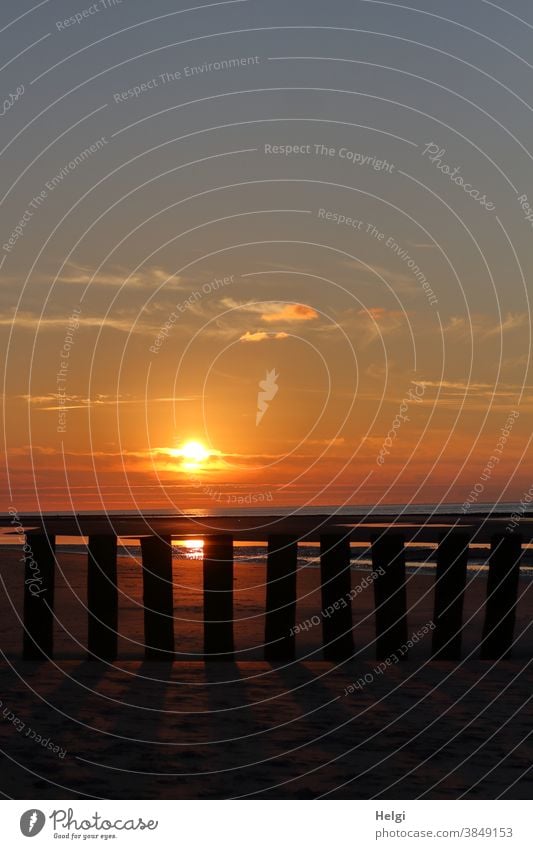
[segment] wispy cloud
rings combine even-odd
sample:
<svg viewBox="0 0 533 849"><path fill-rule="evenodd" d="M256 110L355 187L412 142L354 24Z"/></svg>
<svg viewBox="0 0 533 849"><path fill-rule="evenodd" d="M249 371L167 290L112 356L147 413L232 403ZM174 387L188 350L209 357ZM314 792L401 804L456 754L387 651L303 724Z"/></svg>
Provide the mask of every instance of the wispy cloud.
<svg viewBox="0 0 533 849"><path fill-rule="evenodd" d="M360 262L356 260L341 260L341 266L357 272L357 283L374 287L377 285L384 285L376 279L381 277L398 294L414 296L419 295L421 288L412 274L392 269L390 266L374 263L368 268ZM420 264L421 271L425 271L424 270Z"/></svg>
<svg viewBox="0 0 533 849"><path fill-rule="evenodd" d="M332 438L316 439L311 439L306 441L306 446L333 447L339 447L345 444L345 440L344 437L336 437Z"/></svg>
<svg viewBox="0 0 533 849"><path fill-rule="evenodd" d="M354 322L359 334L360 341L363 347L367 346L377 339L390 334L405 326L405 315L401 311L382 308L382 307L373 306L366 309L358 310L352 316ZM350 324L347 320L344 324Z"/></svg>
<svg viewBox="0 0 533 849"><path fill-rule="evenodd" d="M507 313L506 317L492 328L486 332L487 336L497 335L524 327L528 324L529 316L525 313Z"/></svg>
<svg viewBox="0 0 533 849"><path fill-rule="evenodd" d="M155 289L163 282L170 288L178 288L182 281L181 277L160 266L149 266L133 272L126 266L114 265L106 269L101 269L97 271L89 266L75 263L67 263L59 275L41 272L34 273L31 278L31 283L58 284L67 284L71 286L97 286L119 288L124 285L128 288L149 289ZM3 274L3 281L10 283L20 283L20 277L11 277Z"/></svg>
<svg viewBox="0 0 533 849"><path fill-rule="evenodd" d="M529 315L524 312L508 312L505 317L499 320L486 314L473 314L468 319L464 316L451 316L444 327L444 331L449 334L463 337L471 335L481 339L489 338L527 327L529 322Z"/></svg>
<svg viewBox="0 0 533 849"><path fill-rule="evenodd" d="M68 320L68 315L49 317L39 317L36 313L24 311L16 313L0 314L0 326L13 326L18 329L39 332L58 329L65 330ZM133 327L133 321L131 317L110 316L104 317L100 315L84 315L80 320L80 329L87 328L99 328L103 326L107 329L114 329L129 334L133 332L145 335L150 335L154 333L155 327L142 326L139 322Z"/></svg>
<svg viewBox="0 0 533 849"><path fill-rule="evenodd" d="M407 241L406 244L411 248L419 250L438 250L437 246L433 243L423 242L419 242Z"/></svg>
<svg viewBox="0 0 533 849"><path fill-rule="evenodd" d="M247 331L240 337L239 341L244 342L260 342L270 340L283 340L290 336L284 332L273 332L259 331L253 332Z"/></svg>
<svg viewBox="0 0 533 849"><path fill-rule="evenodd" d="M151 398L144 398L99 394L91 398L73 394L67 396L67 404L57 404L59 396L53 392L49 395L19 395L14 397L36 406L40 412L54 411L66 409L82 409L97 408L109 406L136 405L148 406L157 403L179 403L196 401L200 399L201 395L178 396Z"/></svg>
<svg viewBox="0 0 533 849"><path fill-rule="evenodd" d="M275 322L287 323L311 321L319 318L319 313L313 308L308 305L297 303L286 303L277 301L245 302L240 302L230 298L225 298L223 301L224 306L238 313L258 315L262 321L270 323Z"/></svg>
<svg viewBox="0 0 533 849"><path fill-rule="evenodd" d="M319 317L317 311L311 307L303 304L286 304L281 307L274 305L269 305L269 309L265 310L262 314L262 320L268 322L297 322L314 320Z"/></svg>

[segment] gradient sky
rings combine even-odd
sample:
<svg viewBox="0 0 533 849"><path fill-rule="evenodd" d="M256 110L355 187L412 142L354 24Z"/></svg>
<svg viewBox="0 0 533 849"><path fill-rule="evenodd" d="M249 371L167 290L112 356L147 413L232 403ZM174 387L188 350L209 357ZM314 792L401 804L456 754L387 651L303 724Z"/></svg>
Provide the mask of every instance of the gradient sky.
<svg viewBox="0 0 533 849"><path fill-rule="evenodd" d="M193 6L191 2L50 3L4 2L0 14L3 69L0 331L4 357L4 432L3 509L221 508L241 502L262 505L465 501L477 484L477 501L519 500L532 483L529 282L532 278L532 226L523 197L533 206L532 158L533 10L528 2L420 2L416 5L350 0L249 0ZM275 370L277 389L262 419L256 424L259 383ZM199 440L213 452L201 465L185 463L178 449L189 440ZM240 66L186 76L187 67L247 58ZM447 167L476 191L473 198L445 172ZM73 168L67 165L99 139L102 143ZM299 146L300 153L271 152L275 146ZM63 177L51 191L45 185L63 170ZM67 366L62 351L70 333ZM138 97L124 94L145 84ZM78 12L81 21L63 25ZM338 223L339 215L359 223Z"/></svg>

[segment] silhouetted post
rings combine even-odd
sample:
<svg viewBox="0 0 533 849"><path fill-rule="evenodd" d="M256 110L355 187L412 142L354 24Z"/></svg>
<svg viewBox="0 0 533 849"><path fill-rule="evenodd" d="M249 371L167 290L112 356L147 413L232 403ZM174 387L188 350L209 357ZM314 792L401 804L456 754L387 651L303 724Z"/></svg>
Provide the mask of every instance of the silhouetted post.
<svg viewBox="0 0 533 849"><path fill-rule="evenodd" d="M440 541L438 546L434 606L434 620L435 628L432 641L432 656L434 660L460 660L461 650L463 619L463 607L469 551L469 540L466 535L456 532L449 532Z"/></svg>
<svg viewBox="0 0 533 849"><path fill-rule="evenodd" d="M227 661L233 659L234 646L233 627L233 540L231 535L215 535L206 537L204 544L204 651L207 660Z"/></svg>
<svg viewBox="0 0 533 849"><path fill-rule="evenodd" d="M88 648L89 660L113 660L117 658L118 599L117 576L117 538L113 535L93 535L89 537L88 554L87 591L88 621Z"/></svg>
<svg viewBox="0 0 533 849"><path fill-rule="evenodd" d="M322 618L323 628L323 654L325 660L338 661L351 657L354 652L354 644L352 627L350 546L349 539L344 536L331 534L320 537Z"/></svg>
<svg viewBox="0 0 533 849"><path fill-rule="evenodd" d="M481 649L481 658L489 660L506 658L510 655L513 641L521 555L521 536L500 534L492 537L487 586L486 610Z"/></svg>
<svg viewBox="0 0 533 849"><path fill-rule="evenodd" d="M24 620L23 657L27 660L45 660L53 656L53 622L55 571L55 536L42 533L27 533L24 550L25 572L24 597Z"/></svg>
<svg viewBox="0 0 533 849"><path fill-rule="evenodd" d="M143 593L145 640L145 660L173 661L174 656L172 551L171 536L160 537L152 536L141 538L143 577Z"/></svg>
<svg viewBox="0 0 533 849"><path fill-rule="evenodd" d="M403 648L407 641L407 627L404 542L403 536L391 533L385 533L372 541L372 555L373 569L378 572L374 581L376 636L376 656L378 660L386 659L394 655L401 659L407 658L407 650Z"/></svg>
<svg viewBox="0 0 533 849"><path fill-rule="evenodd" d="M265 627L265 659L271 661L291 661L295 655L295 632L297 555L297 541L287 535L271 535L268 539Z"/></svg>

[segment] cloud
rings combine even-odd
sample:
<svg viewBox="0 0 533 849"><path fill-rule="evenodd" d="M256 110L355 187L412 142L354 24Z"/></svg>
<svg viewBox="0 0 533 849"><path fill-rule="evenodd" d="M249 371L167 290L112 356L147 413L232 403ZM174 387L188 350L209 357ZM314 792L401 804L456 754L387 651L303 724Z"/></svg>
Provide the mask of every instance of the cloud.
<svg viewBox="0 0 533 849"><path fill-rule="evenodd" d="M458 335L465 338L475 335L482 340L520 329L528 326L529 320L528 312L514 313L508 312L503 320L497 320L486 314L479 314L471 315L469 320L466 316L451 316L443 330L452 335Z"/></svg>
<svg viewBox="0 0 533 849"><path fill-rule="evenodd" d="M267 322L298 322L314 320L319 317L318 312L310 306L298 303L288 303L276 301L239 302L231 298L225 298L222 302L225 307L236 312L249 313L260 316L261 320Z"/></svg>
<svg viewBox="0 0 533 849"><path fill-rule="evenodd" d="M384 319L387 315L389 311L382 307L370 307L366 309L362 309L358 311L358 315L366 317L367 315L377 321Z"/></svg>
<svg viewBox="0 0 533 849"><path fill-rule="evenodd" d="M399 295L418 297L423 290L412 273L410 274L401 270L399 271L388 266L374 263L367 267L358 260L342 260L340 264L342 268L348 268L358 274L357 280L358 284L376 288L376 276L382 279L391 291ZM425 270L420 266L422 272Z"/></svg>
<svg viewBox="0 0 533 849"><path fill-rule="evenodd" d="M308 446L331 447L339 447L345 444L345 437L332 437L334 438L314 439L307 439L305 445Z"/></svg>
<svg viewBox="0 0 533 849"><path fill-rule="evenodd" d="M130 397L119 395L96 394L94 398L89 398L74 394L68 394L66 400L70 403L58 404L59 395L53 392L49 395L18 395L13 397L19 399L36 406L40 412L54 411L68 409L94 409L106 406L139 405L149 406L155 403L175 403L196 401L200 399L200 395L147 398Z"/></svg>
<svg viewBox="0 0 533 849"><path fill-rule="evenodd" d="M520 328L526 326L529 318L527 313L508 313L503 321L497 324L485 334L488 336L495 335Z"/></svg>
<svg viewBox="0 0 533 849"><path fill-rule="evenodd" d="M502 402L508 405L513 403L518 404L521 393L529 393L522 397L522 403L529 400L532 387L526 384L506 383L501 381L497 383L489 383L460 380L452 381L448 380L438 381L424 380L423 383L426 389L435 389L438 398L426 397L422 403L437 403L441 405L456 406L461 398L470 407L477 401L482 400L483 405L476 409L487 409L487 399L491 400L491 406L495 406Z"/></svg>
<svg viewBox="0 0 533 849"><path fill-rule="evenodd" d="M140 269L133 273L129 267L121 265L114 265L106 269L101 269L97 272L91 267L75 263L67 263L57 277L54 272L35 271L31 276L31 283L47 284L51 289L52 285L65 284L71 286L96 286L118 288L124 285L129 289L133 288L142 289L154 289L162 283L166 284L165 289L181 288L183 281L182 277L159 266L149 266ZM21 281L20 275L14 275L2 274L3 285L19 285Z"/></svg>
<svg viewBox="0 0 533 849"><path fill-rule="evenodd" d="M446 380L438 381L424 380L423 382L426 387L433 387L438 389L465 392L474 392L490 395L494 393L503 394L503 389L508 394L516 394L516 390L529 389L532 387L516 383L510 384L501 382L497 384L493 383L458 380L454 381Z"/></svg>
<svg viewBox="0 0 533 849"><path fill-rule="evenodd" d="M288 338L288 334L284 332L273 333L264 331L259 331L253 332L247 331L240 337L239 341L244 342L259 342L267 340L280 340Z"/></svg>
<svg viewBox="0 0 533 849"><path fill-rule="evenodd" d="M75 285L108 286L118 288L124 285L129 288L152 289L163 283L172 283L172 288L180 285L179 277L158 266L154 266L139 270L131 275L127 267L115 266L108 270L101 270L96 273L88 267L71 263L67 265L59 277L57 282ZM49 277L46 282L51 282Z"/></svg>
<svg viewBox="0 0 533 849"><path fill-rule="evenodd" d="M285 304L280 308L276 305L272 305L273 311L268 310L262 313L262 319L267 322L281 321L284 322L296 322L314 320L318 318L318 314L316 310L306 305L300 304Z"/></svg>
<svg viewBox="0 0 533 849"><path fill-rule="evenodd" d="M24 311L16 314L0 314L0 326L13 326L19 330L29 330L34 333L60 329L66 330L69 315L58 317L39 317L36 313ZM80 319L80 329L99 328L111 329L130 334L153 335L157 328L156 326L150 327L142 325L138 322L133 328L133 319L98 315L83 315Z"/></svg>
<svg viewBox="0 0 533 849"><path fill-rule="evenodd" d="M406 325L406 317L402 311L398 310L391 310L380 307L374 306L356 311L355 315L350 310L353 323L359 335L359 341L362 347L366 347L376 340L395 332ZM343 322L345 328L351 324L349 312Z"/></svg>
<svg viewBox="0 0 533 849"><path fill-rule="evenodd" d="M203 331L203 338L238 340L244 342L265 342L271 340L284 340L289 334L284 331L295 322L306 322L310 324L312 319L318 318L318 313L310 307L299 304L287 304L283 302L259 301L242 302L230 297L224 297L215 303L206 298L193 307L187 312L202 311L204 320L211 316ZM322 330L322 323L312 323L314 333Z"/></svg>

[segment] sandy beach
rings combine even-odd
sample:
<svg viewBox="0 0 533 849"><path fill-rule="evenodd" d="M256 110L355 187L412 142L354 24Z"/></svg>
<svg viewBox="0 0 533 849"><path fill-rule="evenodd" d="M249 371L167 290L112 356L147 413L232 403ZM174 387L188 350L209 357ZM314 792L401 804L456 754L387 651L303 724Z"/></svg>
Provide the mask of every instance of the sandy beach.
<svg viewBox="0 0 533 849"><path fill-rule="evenodd" d="M236 663L204 664L197 659L202 649L201 561L174 560L176 648L181 661L172 665L143 662L140 565L131 558L119 558L119 659L114 665L86 662L85 557L60 552L56 594L56 656L53 663L35 664L20 660L21 636L22 573L17 551L3 553L0 639L5 656L0 675L2 749L9 763L6 793L17 798L231 798L235 797L314 798L325 794L338 798L456 798L464 794L470 798L526 798L531 794L530 759L527 753L528 707L533 679L530 661L533 640L526 610L531 601L531 580L520 580L514 659L496 664L477 660L487 573L470 573L466 597L463 661L459 665L429 662L430 634L416 642L407 661L391 665L382 675L376 672L372 586L359 593L354 605L356 656L340 667L322 661L320 624L299 632L296 663L273 666L262 659L265 564L235 565ZM432 619L433 575L408 575L409 636L416 633ZM319 570L307 567L298 572L297 624L320 615ZM366 573L352 569L352 587L361 582Z"/></svg>

